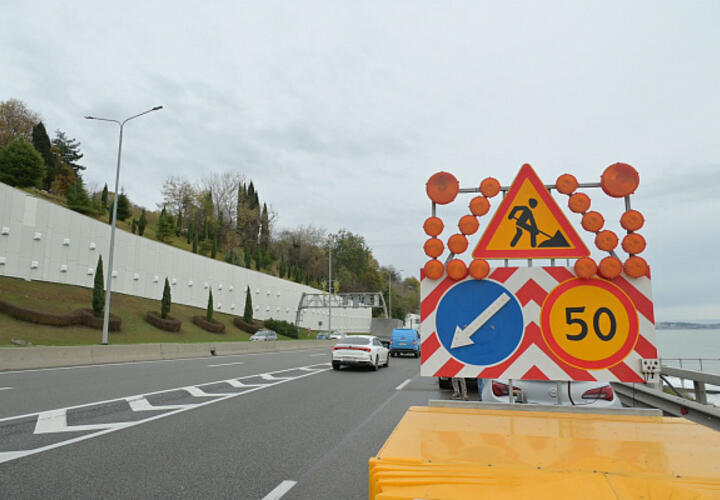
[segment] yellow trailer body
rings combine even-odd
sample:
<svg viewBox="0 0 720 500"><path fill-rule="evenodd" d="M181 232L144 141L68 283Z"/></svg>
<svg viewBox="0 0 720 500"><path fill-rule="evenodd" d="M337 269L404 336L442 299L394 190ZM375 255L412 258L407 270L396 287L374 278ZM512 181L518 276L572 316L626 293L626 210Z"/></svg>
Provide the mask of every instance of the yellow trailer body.
<svg viewBox="0 0 720 500"><path fill-rule="evenodd" d="M410 407L377 455L369 460L369 497L378 500L423 499L476 499L480 498L545 499L720 499L720 433L684 419L655 416L462 408Z"/></svg>

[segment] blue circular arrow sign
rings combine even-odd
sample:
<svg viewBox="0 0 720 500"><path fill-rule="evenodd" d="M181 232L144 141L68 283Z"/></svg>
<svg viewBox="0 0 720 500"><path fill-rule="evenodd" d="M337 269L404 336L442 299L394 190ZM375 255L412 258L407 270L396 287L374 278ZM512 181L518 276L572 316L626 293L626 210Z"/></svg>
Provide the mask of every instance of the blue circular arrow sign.
<svg viewBox="0 0 720 500"><path fill-rule="evenodd" d="M501 285L491 280L468 280L456 284L445 293L438 306L435 320L438 335L442 344L454 357L467 364L487 366L496 364L506 359L516 350L522 339L524 328L522 309L514 295Z"/></svg>

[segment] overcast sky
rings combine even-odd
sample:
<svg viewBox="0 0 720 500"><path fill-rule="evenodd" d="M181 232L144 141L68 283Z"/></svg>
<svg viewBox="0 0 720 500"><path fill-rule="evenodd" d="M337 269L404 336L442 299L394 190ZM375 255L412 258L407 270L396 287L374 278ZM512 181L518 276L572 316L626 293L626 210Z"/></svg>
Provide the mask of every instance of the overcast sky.
<svg viewBox="0 0 720 500"><path fill-rule="evenodd" d="M546 184L568 171L584 182L598 181L605 167L617 161L628 162L640 171L641 183L632 205L646 215L647 258L653 270L653 286L658 320L720 319L720 195L720 2L521 2L283 1L239 2L126 1L5 2L0 19L0 100L19 98L42 116L49 132L60 129L81 141L88 184L98 186L113 183L117 149L117 126L81 118L87 114L122 119L159 104L166 108L126 125L120 182L134 203L155 208L164 178L179 174L194 182L209 172L240 171L255 183L262 197L278 214L278 228L312 224L333 232L343 228L363 235L380 263L417 277L424 262L422 223L431 210L423 186L432 173L443 170L455 173L463 187L475 187L487 175L509 184L523 163L531 163ZM597 190L587 192L608 220L608 227L617 230L622 204ZM462 197L440 210L450 236L471 197ZM589 248L593 239L579 229ZM579 227L579 217L567 214ZM472 250L481 232L471 239Z"/></svg>

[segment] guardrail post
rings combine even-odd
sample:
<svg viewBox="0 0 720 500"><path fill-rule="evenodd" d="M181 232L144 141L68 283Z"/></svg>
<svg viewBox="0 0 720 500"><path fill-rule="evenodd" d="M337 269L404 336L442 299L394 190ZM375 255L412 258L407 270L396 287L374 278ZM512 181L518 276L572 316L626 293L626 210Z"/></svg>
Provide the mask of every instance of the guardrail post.
<svg viewBox="0 0 720 500"><path fill-rule="evenodd" d="M693 381L696 402L703 404L707 404L707 397L705 383L698 381Z"/></svg>

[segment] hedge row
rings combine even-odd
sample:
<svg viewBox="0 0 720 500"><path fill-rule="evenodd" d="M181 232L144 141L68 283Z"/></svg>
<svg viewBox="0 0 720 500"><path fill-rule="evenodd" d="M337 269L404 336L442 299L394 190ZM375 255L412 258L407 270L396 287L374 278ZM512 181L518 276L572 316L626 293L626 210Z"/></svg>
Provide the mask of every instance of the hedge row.
<svg viewBox="0 0 720 500"><path fill-rule="evenodd" d="M157 312L151 311L146 314L146 321L152 325L158 328L166 331L175 332L179 332L182 326L182 322L168 315L164 320Z"/></svg>
<svg viewBox="0 0 720 500"><path fill-rule="evenodd" d="M242 330L251 334L255 333L263 327L252 323L246 323L242 317L235 317L233 320L233 324L238 328Z"/></svg>
<svg viewBox="0 0 720 500"><path fill-rule="evenodd" d="M9 303L0 299L0 312L4 312L16 319L23 321L52 326L65 326L82 325L97 329L102 329L103 325L103 318L96 318L91 309L81 309L65 314L58 314L42 312L23 308ZM121 318L111 314L109 324L109 331L120 331L121 325Z"/></svg>
<svg viewBox="0 0 720 500"><path fill-rule="evenodd" d="M264 324L265 328L273 330L277 333L290 338L296 339L299 337L298 328L293 324L283 320L275 320L271 319L264 320Z"/></svg>
<svg viewBox="0 0 720 500"><path fill-rule="evenodd" d="M225 333L225 325L217 320L213 320L209 322L204 317L200 316L193 316L193 323L203 329L212 333Z"/></svg>

